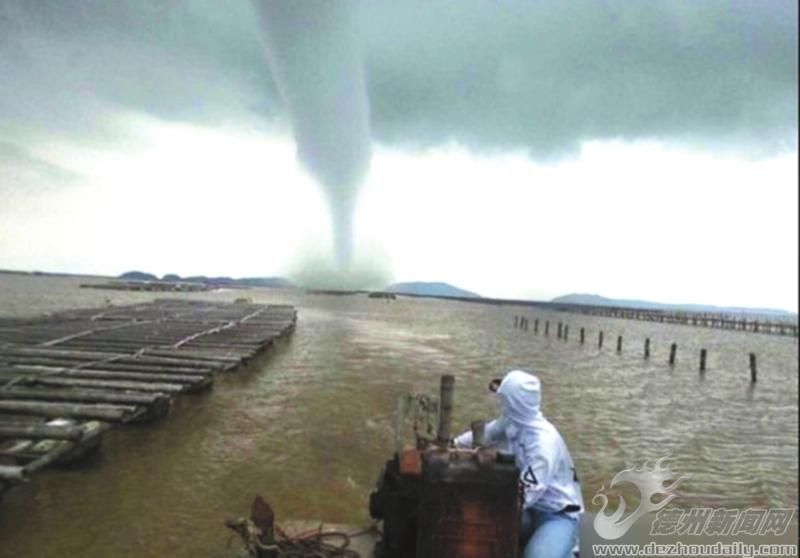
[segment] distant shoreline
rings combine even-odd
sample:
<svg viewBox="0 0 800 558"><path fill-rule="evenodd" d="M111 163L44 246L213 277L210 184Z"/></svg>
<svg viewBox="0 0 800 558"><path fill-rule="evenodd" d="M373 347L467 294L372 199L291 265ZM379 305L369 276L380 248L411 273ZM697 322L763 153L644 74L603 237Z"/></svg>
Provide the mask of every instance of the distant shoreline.
<svg viewBox="0 0 800 558"><path fill-rule="evenodd" d="M34 270L30 271L26 270L20 270L0 269L0 274L13 275L41 276L62 277L85 278L110 279L116 279L116 277L108 275L86 274L59 272L53 272Z"/></svg>
<svg viewBox="0 0 800 558"><path fill-rule="evenodd" d="M415 298L444 300L501 306L518 306L592 314L636 312L647 312L655 314L673 315L677 314L735 316L739 318L789 323L798 323L798 314L787 310L747 308L719 307L690 304L684 305L635 301L607 299L594 295L590 295L604 302L596 303L569 300L570 297L587 295L568 295L557 297L550 301L539 300L495 298L482 296L461 296L442 294L411 293L390 290L346 289L321 289L296 285L291 287L313 295L325 295L336 296L362 294L368 294L372 292L391 292L398 296ZM120 281L131 281L120 276L55 272L0 269L0 274L53 277L87 278ZM239 279L230 284L218 284L213 281L209 284L218 287L235 287L288 288L279 286L238 284ZM158 283L164 281L157 278ZM186 282L183 278L178 282Z"/></svg>

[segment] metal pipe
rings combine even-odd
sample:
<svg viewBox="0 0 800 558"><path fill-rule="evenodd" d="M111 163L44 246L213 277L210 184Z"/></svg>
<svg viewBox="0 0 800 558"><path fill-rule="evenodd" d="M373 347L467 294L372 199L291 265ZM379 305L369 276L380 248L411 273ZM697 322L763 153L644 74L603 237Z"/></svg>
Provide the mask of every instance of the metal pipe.
<svg viewBox="0 0 800 558"><path fill-rule="evenodd" d="M437 438L437 444L444 446L448 446L450 438L453 401L455 379L453 375L444 375L441 377L440 398L439 426Z"/></svg>

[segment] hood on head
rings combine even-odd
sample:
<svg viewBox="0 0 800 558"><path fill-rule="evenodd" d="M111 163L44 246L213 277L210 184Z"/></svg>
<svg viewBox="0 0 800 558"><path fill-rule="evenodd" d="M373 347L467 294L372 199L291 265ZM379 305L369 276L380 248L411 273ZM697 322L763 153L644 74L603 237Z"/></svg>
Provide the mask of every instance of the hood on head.
<svg viewBox="0 0 800 558"><path fill-rule="evenodd" d="M531 423L540 416L541 394L541 384L539 379L532 374L521 370L515 370L506 374L497 390L497 394L502 403L504 417L515 423L523 425Z"/></svg>

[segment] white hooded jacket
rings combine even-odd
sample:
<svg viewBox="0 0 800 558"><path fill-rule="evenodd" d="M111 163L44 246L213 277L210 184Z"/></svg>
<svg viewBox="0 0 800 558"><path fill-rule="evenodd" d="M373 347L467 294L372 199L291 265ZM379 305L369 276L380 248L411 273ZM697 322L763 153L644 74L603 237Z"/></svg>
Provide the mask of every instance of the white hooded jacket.
<svg viewBox="0 0 800 558"><path fill-rule="evenodd" d="M507 450L515 456L516 463L521 472L521 483L523 494L523 508L552 513L563 511L571 515L578 515L584 508L580 486L573 462L563 439L557 430L540 412L541 384L536 376L520 370L514 370L505 375L497 391L503 410L502 416L486 425L485 442L487 446L506 446ZM454 439L456 447L470 447L472 442L472 432L467 432Z"/></svg>

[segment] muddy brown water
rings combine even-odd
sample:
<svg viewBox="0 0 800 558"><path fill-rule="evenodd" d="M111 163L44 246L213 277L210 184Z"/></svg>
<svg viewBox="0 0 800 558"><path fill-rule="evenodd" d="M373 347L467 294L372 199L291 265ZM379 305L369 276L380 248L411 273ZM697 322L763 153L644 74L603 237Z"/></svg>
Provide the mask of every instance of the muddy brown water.
<svg viewBox="0 0 800 558"><path fill-rule="evenodd" d="M295 303L300 317L294 335L249 369L220 377L210 394L180 397L166 421L116 430L106 436L101 453L80 466L45 472L6 493L0 505L0 557L232 556L223 520L244 515L255 492L271 501L279 518L303 518L355 524L367 522L367 498L381 466L393 450L393 413L397 395L410 391L436 393L440 374L456 375L456 424L466 427L473 418L489 418L495 410L485 388L489 379L514 366L536 371L544 383L544 411L563 433L578 466L587 503L622 468L669 455L674 470L691 476L681 486L676 505L738 508L772 506L795 507L798 500L798 341L794 338L445 301L400 298L394 302L360 296L323 296L264 289L182 295L228 301L245 295L259 302ZM80 289L76 278L32 277L0 274L0 315L30 315L59 309L145 301L164 295ZM749 385L748 352L758 353L759 381L754 388ZM533 334L533 317L551 321L550 337ZM513 315L528 315L531 325L527 333L513 329ZM569 341L556 339L555 324L560 321L570 326ZM678 363L671 369L666 363L671 342L678 342ZM709 350L705 377L697 372L700 347ZM646 337L652 338L652 357L645 362L641 350ZM598 330L605 330L605 348L598 350L596 340ZM616 354L616 335L625 335L623 352ZM587 344L578 344L580 326L587 329Z"/></svg>

